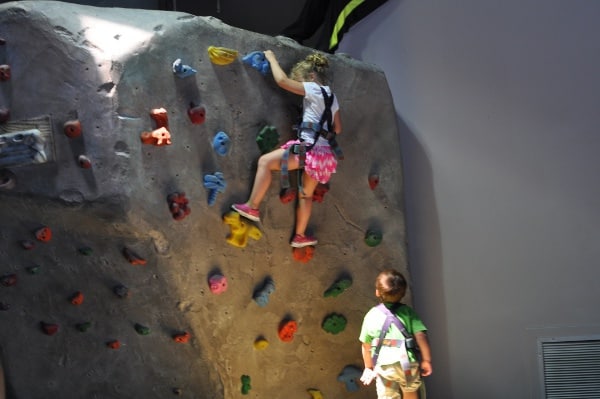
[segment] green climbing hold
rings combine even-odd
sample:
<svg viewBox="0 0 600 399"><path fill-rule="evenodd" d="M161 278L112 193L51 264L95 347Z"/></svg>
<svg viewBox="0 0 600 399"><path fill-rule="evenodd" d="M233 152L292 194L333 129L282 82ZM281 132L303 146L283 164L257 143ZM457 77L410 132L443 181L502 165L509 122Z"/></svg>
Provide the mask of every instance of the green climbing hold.
<svg viewBox="0 0 600 399"><path fill-rule="evenodd" d="M75 326L77 330L81 332L85 332L91 328L92 327L92 323L90 322L81 322L83 323L79 323Z"/></svg>
<svg viewBox="0 0 600 399"><path fill-rule="evenodd" d="M268 153L274 149L277 145L279 141L279 134L274 126L267 125L261 129L257 136L256 141L259 148L262 154Z"/></svg>
<svg viewBox="0 0 600 399"><path fill-rule="evenodd" d="M349 278L344 278L337 281L327 289L324 293L324 297L336 297L342 293L348 288L352 285L352 280Z"/></svg>
<svg viewBox="0 0 600 399"><path fill-rule="evenodd" d="M86 256L91 256L93 253L93 249L89 247L82 247L77 250L83 255Z"/></svg>
<svg viewBox="0 0 600 399"><path fill-rule="evenodd" d="M135 329L139 335L149 335L150 333L150 328L142 325L138 323L136 323L135 325Z"/></svg>
<svg viewBox="0 0 600 399"><path fill-rule="evenodd" d="M365 236L365 242L368 246L373 247L374 247L380 244L382 240L382 236L381 232L373 230L368 230Z"/></svg>
<svg viewBox="0 0 600 399"><path fill-rule="evenodd" d="M241 388L241 392L243 395L247 395L249 392L251 388L251 380L250 376L246 375L242 375L241 378L241 382L242 386Z"/></svg>
<svg viewBox="0 0 600 399"><path fill-rule="evenodd" d="M325 318L322 324L322 329L327 332L333 334L337 334L341 332L345 329L347 322L346 318L342 315L334 313L332 313Z"/></svg>
<svg viewBox="0 0 600 399"><path fill-rule="evenodd" d="M33 275L38 274L40 273L41 269L42 268L38 265L34 265L34 266L27 267L27 269L26 269L28 273Z"/></svg>

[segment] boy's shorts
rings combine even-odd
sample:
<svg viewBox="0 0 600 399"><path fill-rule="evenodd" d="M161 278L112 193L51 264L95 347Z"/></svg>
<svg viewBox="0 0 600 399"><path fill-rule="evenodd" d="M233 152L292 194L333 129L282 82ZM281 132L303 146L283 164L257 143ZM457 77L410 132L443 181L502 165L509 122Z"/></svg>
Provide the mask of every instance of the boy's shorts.
<svg viewBox="0 0 600 399"><path fill-rule="evenodd" d="M400 362L388 365L380 365L376 366L375 370L377 374L376 384L378 399L398 399L402 397L401 392L415 392L421 387L422 383L420 375L419 362L412 362L410 365L410 376L407 377L401 366Z"/></svg>

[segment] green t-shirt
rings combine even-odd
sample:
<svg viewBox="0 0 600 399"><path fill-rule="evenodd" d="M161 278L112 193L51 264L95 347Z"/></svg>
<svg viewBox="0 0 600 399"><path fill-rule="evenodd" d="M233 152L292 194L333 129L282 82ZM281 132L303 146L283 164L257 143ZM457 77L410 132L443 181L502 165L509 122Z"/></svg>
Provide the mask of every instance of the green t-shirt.
<svg viewBox="0 0 600 399"><path fill-rule="evenodd" d="M373 307L367 313L364 318L359 338L362 343L371 343L375 338L379 338L386 316L380 309ZM399 304L394 312L400 319L409 334L413 335L417 332L427 331L426 327L412 308L403 304ZM378 364L392 364L399 361L401 348L387 346L383 345L380 350L378 360ZM404 339L402 332L392 323L384 339ZM408 353L410 361L416 361L416 357L411 349ZM394 304L386 303L386 307L391 309ZM373 352L376 346L372 346Z"/></svg>

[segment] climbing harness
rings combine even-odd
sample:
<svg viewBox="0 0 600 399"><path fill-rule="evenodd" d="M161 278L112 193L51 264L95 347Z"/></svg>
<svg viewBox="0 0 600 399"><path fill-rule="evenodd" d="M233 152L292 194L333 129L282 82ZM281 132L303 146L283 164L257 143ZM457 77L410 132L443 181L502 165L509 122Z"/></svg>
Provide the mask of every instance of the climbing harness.
<svg viewBox="0 0 600 399"><path fill-rule="evenodd" d="M324 88L320 87L323 97L325 105L325 109L318 123L310 122L302 122L292 128L297 131L297 133L300 143L293 144L286 149L281 159L281 186L284 190L290 188L288 168L289 153L297 154L299 158L298 179L298 192L304 194L302 187L302 170L305 166L306 153L312 149L320 136L327 140L332 151L338 160L344 159L343 153L336 139L336 133L324 128L332 129L333 123L333 118L331 109L334 99L333 93L329 96ZM312 144L307 144L302 138L300 133L304 130L312 130L314 135Z"/></svg>

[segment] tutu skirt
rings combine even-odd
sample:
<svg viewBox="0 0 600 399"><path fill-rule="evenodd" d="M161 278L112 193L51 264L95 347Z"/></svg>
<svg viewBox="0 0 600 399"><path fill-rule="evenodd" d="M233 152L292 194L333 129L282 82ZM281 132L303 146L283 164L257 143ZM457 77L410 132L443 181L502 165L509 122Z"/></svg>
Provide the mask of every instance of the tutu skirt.
<svg viewBox="0 0 600 399"><path fill-rule="evenodd" d="M337 160L329 145L315 145L310 151L306 152L305 161L305 167L304 169L308 175L320 183L325 184L330 180L331 174L336 172ZM294 144L300 143L300 140L290 140L281 146L282 149L287 149ZM289 154L294 155L298 160L298 154Z"/></svg>

